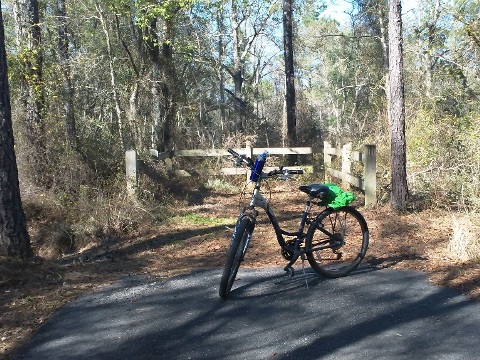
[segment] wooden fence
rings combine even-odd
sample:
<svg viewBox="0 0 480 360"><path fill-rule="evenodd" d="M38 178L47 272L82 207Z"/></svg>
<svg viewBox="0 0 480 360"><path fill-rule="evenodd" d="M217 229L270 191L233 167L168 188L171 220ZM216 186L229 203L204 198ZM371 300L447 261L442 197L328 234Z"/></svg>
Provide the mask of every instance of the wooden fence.
<svg viewBox="0 0 480 360"><path fill-rule="evenodd" d="M323 148L302 147L280 148L254 148L248 141L245 147L234 150L253 159L265 150L271 155L306 155L323 154L324 162L325 178L334 177L342 180L342 188L347 189L353 186L364 191L365 195L365 206L371 206L377 204L376 193L376 145L366 145L363 152L351 150L352 144L346 144L340 149L336 149L326 141ZM173 169L172 157L219 157L231 155L225 149L196 149L192 150L178 150L173 153L169 152L159 153L155 150L150 150L150 155L159 160L164 161L167 170L177 176L192 176L192 171L180 169ZM138 165L135 150L128 150L125 157L126 162L127 190L130 194L134 194L138 185ZM209 169L195 169L196 173L201 174L245 175L249 178L249 171L243 168L233 167L226 167L217 171ZM351 174L352 161L357 161L363 163L363 178L357 178ZM286 169L301 168L310 173L317 172L314 163L310 164L291 167L285 167ZM335 157L341 157L341 170L332 169ZM269 171L274 168L266 167L264 171Z"/></svg>
<svg viewBox="0 0 480 360"><path fill-rule="evenodd" d="M364 191L365 197L365 206L373 206L377 204L376 187L376 145L365 145L363 152L356 151L352 151L352 143L345 144L341 149L332 147L330 143L324 141L324 159L325 179L328 180L328 176L332 176L342 180L342 186L346 191L352 185ZM352 165L352 161L363 163L363 178L356 177L351 174ZM341 170L332 169L332 163L335 157L341 157Z"/></svg>

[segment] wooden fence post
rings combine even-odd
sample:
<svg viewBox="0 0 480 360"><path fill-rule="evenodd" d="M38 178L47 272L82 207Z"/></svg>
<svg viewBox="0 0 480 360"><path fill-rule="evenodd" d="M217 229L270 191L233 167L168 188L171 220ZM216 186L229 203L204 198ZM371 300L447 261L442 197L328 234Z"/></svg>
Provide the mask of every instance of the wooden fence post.
<svg viewBox="0 0 480 360"><path fill-rule="evenodd" d="M327 170L328 167L329 169L332 165L332 157L330 153L332 146L328 141L324 141L324 150L323 148L324 156L324 172L325 182L327 182L327 183L331 181L331 178Z"/></svg>
<svg viewBox="0 0 480 360"><path fill-rule="evenodd" d="M135 150L128 150L125 154L126 170L127 192L131 196L135 195L137 187L138 180L137 171L137 167L136 154Z"/></svg>
<svg viewBox="0 0 480 360"><path fill-rule="evenodd" d="M246 141L245 151L245 155L248 157L249 157L254 161L256 160L254 159L253 158L253 152L252 145L250 141ZM247 176L246 181L248 182L250 178L251 174L251 170L248 169L246 175Z"/></svg>
<svg viewBox="0 0 480 360"><path fill-rule="evenodd" d="M351 168L351 154L352 144L350 143L346 143L342 148L342 170L341 168L342 176L342 188L346 190L350 190L350 184L348 180L348 175L350 174Z"/></svg>
<svg viewBox="0 0 480 360"><path fill-rule="evenodd" d="M365 198L365 207L375 206L377 202L376 189L376 145L365 145L363 162L364 164L364 176Z"/></svg>

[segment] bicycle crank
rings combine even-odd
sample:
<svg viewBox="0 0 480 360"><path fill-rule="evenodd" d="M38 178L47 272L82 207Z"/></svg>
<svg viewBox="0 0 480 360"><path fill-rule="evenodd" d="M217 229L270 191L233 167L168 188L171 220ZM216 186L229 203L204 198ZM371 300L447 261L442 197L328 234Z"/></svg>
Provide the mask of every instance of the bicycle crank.
<svg viewBox="0 0 480 360"><path fill-rule="evenodd" d="M281 253L283 257L287 260L292 260L295 254L294 253L293 249L295 244L295 240L289 240L286 242L286 246L281 249Z"/></svg>

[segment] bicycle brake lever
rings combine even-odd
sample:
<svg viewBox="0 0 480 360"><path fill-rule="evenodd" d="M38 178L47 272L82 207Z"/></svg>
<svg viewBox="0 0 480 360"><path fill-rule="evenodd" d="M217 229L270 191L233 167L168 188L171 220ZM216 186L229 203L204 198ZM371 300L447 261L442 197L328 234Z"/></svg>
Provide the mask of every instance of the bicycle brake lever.
<svg viewBox="0 0 480 360"><path fill-rule="evenodd" d="M238 158L231 158L229 159L233 162L235 166L240 167L241 167L242 163L240 159Z"/></svg>
<svg viewBox="0 0 480 360"><path fill-rule="evenodd" d="M291 176L288 170L289 169L286 169L283 174L279 177L279 179L289 181L287 180L291 180L296 181L297 179L295 177Z"/></svg>

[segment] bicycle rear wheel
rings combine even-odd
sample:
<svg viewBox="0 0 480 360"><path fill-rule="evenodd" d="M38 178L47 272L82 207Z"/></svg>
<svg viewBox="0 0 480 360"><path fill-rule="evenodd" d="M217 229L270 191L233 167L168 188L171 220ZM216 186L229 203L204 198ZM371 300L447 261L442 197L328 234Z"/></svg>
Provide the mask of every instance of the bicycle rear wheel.
<svg viewBox="0 0 480 360"><path fill-rule="evenodd" d="M254 222L250 217L245 216L237 222L228 253L227 252L227 257L220 283L219 292L220 297L226 299L231 290L233 284L241 262L243 260L249 244L254 227Z"/></svg>
<svg viewBox="0 0 480 360"><path fill-rule="evenodd" d="M342 277L346 275L358 267L365 255L368 247L369 237L369 233L367 224L364 218L358 211L351 207L346 206L335 210L331 209L327 209L320 214L310 226L308 230L305 242L305 247L307 259L311 267L318 273L330 278ZM322 229L335 236L328 235L321 231Z"/></svg>

